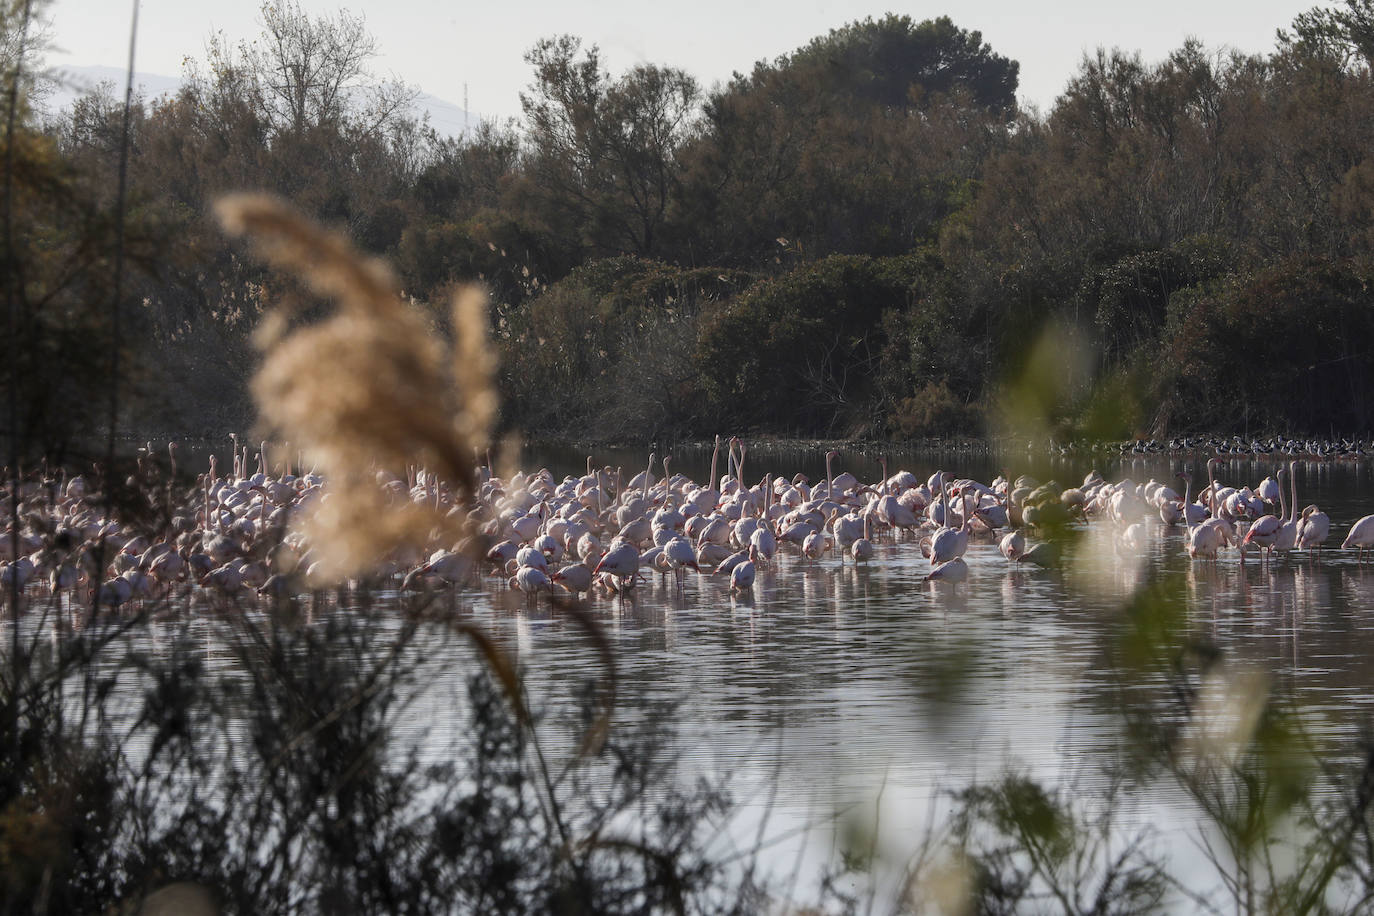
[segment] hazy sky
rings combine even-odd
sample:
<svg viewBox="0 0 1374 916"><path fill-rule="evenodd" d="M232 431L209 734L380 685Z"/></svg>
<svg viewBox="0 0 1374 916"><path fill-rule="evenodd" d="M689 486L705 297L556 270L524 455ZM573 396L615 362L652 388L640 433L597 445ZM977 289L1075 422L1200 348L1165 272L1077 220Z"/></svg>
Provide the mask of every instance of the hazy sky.
<svg viewBox="0 0 1374 916"><path fill-rule="evenodd" d="M344 8L363 16L383 51L374 68L399 76L424 91L461 105L466 83L469 109L484 116L518 116L518 94L530 80L523 53L540 37L569 32L598 45L612 74L642 61L683 68L708 87L761 59L775 57L847 22L892 11L920 20L948 14L960 28L979 31L995 51L1020 62L1020 100L1047 109L1076 70L1083 53L1101 46L1141 51L1147 61L1157 61L1192 35L1212 46L1259 53L1273 49L1275 31L1316 2L1266 0L1158 0L1152 3L1116 3L1099 0L966 0L962 3L887 5L839 0L705 0L671 5L617 0L576 3L559 0L469 3L433 0L393 0L344 3L302 0L302 7L316 13ZM249 0L141 0L136 68L142 72L177 77L184 56L202 57L206 36L218 29L234 40L258 35L258 4ZM50 65L125 65L133 0L55 0L49 9L57 51L49 55Z"/></svg>

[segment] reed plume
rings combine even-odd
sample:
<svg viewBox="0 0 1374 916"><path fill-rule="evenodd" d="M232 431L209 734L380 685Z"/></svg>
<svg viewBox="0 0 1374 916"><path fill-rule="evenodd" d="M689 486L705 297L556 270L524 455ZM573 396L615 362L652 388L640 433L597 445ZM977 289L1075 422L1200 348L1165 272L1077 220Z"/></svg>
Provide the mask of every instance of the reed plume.
<svg viewBox="0 0 1374 916"><path fill-rule="evenodd" d="M292 327L297 305L288 298L267 314L257 338L264 360L251 385L262 421L273 431L299 443L303 453L330 480L329 493L314 506L304 524L327 576L340 578L365 572L396 548L432 544L436 535L451 542L463 533L453 517L432 501L422 504L391 495L382 485L387 476L404 479L407 466L424 465L459 498L471 498L475 483L474 455L486 447L497 404L493 383L494 363L486 340L486 299L478 290L464 289L455 297L451 362L418 313L399 299L391 273L382 262L362 255L343 236L323 230L279 200L263 195L232 195L219 200L216 210L227 232L249 238L259 256L275 268L298 276L314 294L335 302L334 314L312 325Z"/></svg>

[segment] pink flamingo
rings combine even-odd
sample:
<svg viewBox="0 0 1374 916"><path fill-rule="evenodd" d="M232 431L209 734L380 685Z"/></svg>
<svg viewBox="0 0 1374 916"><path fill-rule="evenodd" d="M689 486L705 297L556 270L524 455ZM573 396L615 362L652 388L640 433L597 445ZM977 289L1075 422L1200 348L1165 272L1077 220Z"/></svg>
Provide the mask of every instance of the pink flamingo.
<svg viewBox="0 0 1374 916"><path fill-rule="evenodd" d="M751 589L755 581L756 575L756 569L754 561L757 551L751 546L749 552L749 558L732 569L731 574L731 592L742 592Z"/></svg>
<svg viewBox="0 0 1374 916"><path fill-rule="evenodd" d="M1209 522L1195 524L1188 518L1186 543L1189 556L1195 558L1199 556L1215 559L1218 550L1224 542L1224 536L1221 530ZM1184 501L1186 507L1190 501L1191 487L1191 475L1185 472L1178 475L1186 481Z"/></svg>
<svg viewBox="0 0 1374 916"><path fill-rule="evenodd" d="M1343 550L1353 547L1359 548L1357 562L1362 564L1365 550L1370 547L1374 547L1374 515L1366 515L1353 524L1342 546Z"/></svg>
<svg viewBox="0 0 1374 916"><path fill-rule="evenodd" d="M968 511L966 494L961 487L959 495L961 499L962 519L960 527L956 529L949 526L949 501L948 480L944 482L946 513L946 526L937 531L932 539L930 559L932 566L938 565L963 556L967 549L969 538L969 521L972 514Z"/></svg>

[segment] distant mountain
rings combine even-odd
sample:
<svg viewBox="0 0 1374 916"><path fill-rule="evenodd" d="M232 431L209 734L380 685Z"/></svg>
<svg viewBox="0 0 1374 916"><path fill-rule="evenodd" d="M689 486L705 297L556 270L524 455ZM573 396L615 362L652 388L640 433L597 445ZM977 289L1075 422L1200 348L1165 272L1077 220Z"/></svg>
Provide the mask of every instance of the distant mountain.
<svg viewBox="0 0 1374 916"><path fill-rule="evenodd" d="M58 87L44 102L48 111L54 114L71 108L77 98L96 90L103 83L109 83L115 97L122 97L126 79L126 72L119 68L103 66L61 66L51 71ZM476 128L480 121L480 116L466 111L460 106L427 93L421 93L416 100L414 107L418 114L427 115L430 124L442 137L457 138ZM135 71L134 82L136 89L149 99L174 95L181 86L181 78Z"/></svg>
<svg viewBox="0 0 1374 916"><path fill-rule="evenodd" d="M95 91L102 83L107 83L116 97L122 97L126 80L126 71L120 68L104 66L60 66L52 69L50 74L56 82L57 89L46 99L46 105L52 113L71 108L77 98ZM135 72L135 88L149 99L175 94L181 83L180 78L161 75Z"/></svg>
<svg viewBox="0 0 1374 916"><path fill-rule="evenodd" d="M451 138L459 138L476 129L481 120L480 116L446 100L421 92L414 105L419 112L428 116L429 123L439 135Z"/></svg>

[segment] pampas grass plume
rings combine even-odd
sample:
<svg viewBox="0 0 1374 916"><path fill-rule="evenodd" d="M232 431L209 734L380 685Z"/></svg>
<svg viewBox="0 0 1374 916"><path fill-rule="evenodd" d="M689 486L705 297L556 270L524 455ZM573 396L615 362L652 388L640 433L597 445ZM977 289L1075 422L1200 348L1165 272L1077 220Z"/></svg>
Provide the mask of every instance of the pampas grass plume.
<svg viewBox="0 0 1374 916"><path fill-rule="evenodd" d="M454 346L451 360L419 314L398 297L390 271L380 261L363 256L343 237L322 229L280 201L264 195L232 195L217 203L217 212L227 232L248 237L260 257L279 270L296 275L312 292L335 303L335 313L315 324L292 328L295 307L290 299L266 315L258 337L264 360L251 385L262 420L274 433L290 438L329 480L329 497L316 503L304 526L328 576L341 578L366 572L399 548L424 546L437 534L450 542L461 536L456 519L439 507L391 497L377 481L379 469L403 480L407 466L422 464L458 497L471 497L475 487L474 453L486 447L498 404L493 384L494 362L486 336L486 299L478 290L464 289L455 299L453 315Z"/></svg>

